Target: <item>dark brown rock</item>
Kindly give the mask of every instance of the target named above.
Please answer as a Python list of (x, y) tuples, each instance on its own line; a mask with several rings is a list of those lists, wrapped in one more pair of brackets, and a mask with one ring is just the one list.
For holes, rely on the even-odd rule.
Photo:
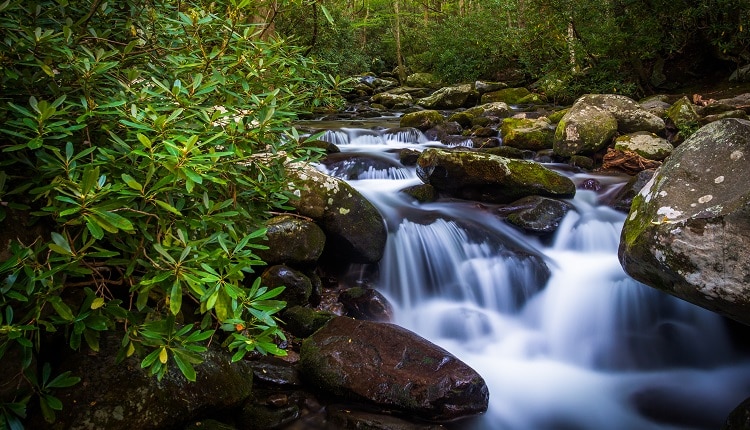
[(450, 353), (403, 328), (390, 324), (356, 320), (345, 317), (338, 317), (303, 342), (301, 350), (300, 370), (309, 383), (329, 394), (353, 401), (367, 402), (383, 407), (394, 408), (420, 418), (437, 421), (450, 420), (486, 412), (490, 392), (481, 376)]
[(371, 288), (353, 287), (342, 292), (339, 296), (339, 301), (343, 304), (347, 316), (358, 319), (362, 319), (370, 321), (376, 321), (387, 322), (392, 320), (393, 316), (393, 310), (392, 306), (384, 296), (376, 290)]

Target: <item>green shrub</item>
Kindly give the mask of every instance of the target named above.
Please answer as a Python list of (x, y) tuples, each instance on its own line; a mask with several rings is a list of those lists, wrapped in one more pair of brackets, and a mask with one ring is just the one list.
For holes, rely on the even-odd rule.
[(100, 333), (115, 329), (123, 334), (119, 360), (134, 354), (142, 358), (141, 365), (160, 379), (173, 364), (191, 381), (209, 339), (225, 344), (239, 361), (247, 352), (286, 354), (276, 345), (283, 337), (274, 316), (286, 303), (274, 299), (284, 287), (268, 290), (254, 273), (254, 267), (264, 264), (255, 254), (264, 237), (263, 221), (271, 210), (286, 210), (291, 197), (285, 167), (288, 162), (315, 159), (319, 154), (297, 147), (298, 135), (290, 125), (297, 113), (317, 105), (338, 106), (332, 87), (341, 82), (323, 76), (299, 49), (282, 40), (260, 40), (246, 0), (126, 0), (121, 2), (48, 0), (17, 0), (0, 3), (0, 223), (9, 210), (27, 211), (30, 224), (46, 224), (50, 234), (31, 243), (12, 243), (12, 257), (0, 264), (0, 360), (10, 350), (22, 349), (24, 377), (34, 392), (19, 392), (15, 399), (0, 399), (0, 427), (19, 429), (29, 400), (37, 398), (48, 422), (63, 405), (52, 394), (52, 389), (72, 385), (79, 379), (66, 373), (53, 377), (50, 365), (36, 362), (51, 337), (63, 334), (70, 348), (98, 351)]

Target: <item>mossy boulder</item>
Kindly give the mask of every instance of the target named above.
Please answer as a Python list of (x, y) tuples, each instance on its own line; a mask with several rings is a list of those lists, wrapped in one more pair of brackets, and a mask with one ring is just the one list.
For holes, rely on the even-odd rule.
[(511, 159), (485, 153), (461, 151), (448, 151), (432, 148), (422, 152), (417, 164), (417, 173), (422, 181), (435, 187), (438, 191), (447, 193), (459, 198), (495, 203), (508, 203), (529, 195), (540, 195), (550, 197), (572, 197), (575, 193), (575, 186), (570, 179), (532, 161)]
[(435, 201), (438, 195), (434, 187), (428, 184), (419, 184), (402, 189), (400, 192), (404, 193), (414, 198), (419, 202), (424, 203), (431, 202)]
[(662, 161), (671, 154), (674, 149), (673, 145), (666, 140), (652, 133), (646, 132), (637, 132), (617, 137), (615, 141), (615, 149), (623, 151), (632, 151), (645, 158), (651, 160)]
[(538, 151), (536, 150), (548, 149), (552, 149), (555, 130), (546, 118), (533, 119), (521, 118), (505, 118), (502, 123), (501, 128), (501, 133), (504, 145), (521, 149)]
[(387, 235), (384, 219), (375, 206), (350, 185), (341, 180), (324, 174), (307, 165), (293, 164), (287, 170), (292, 182), (292, 191), (300, 198), (291, 200), (290, 204), (299, 214), (311, 218), (322, 228), (326, 235), (326, 245), (323, 256), (348, 262), (371, 263), (379, 261), (383, 254)]
[[(507, 103), (503, 102), (490, 102), (466, 109), (465, 113), (474, 117), (474, 118), (487, 117), (504, 118), (509, 116), (511, 112), (511, 109)], [(474, 121), (472, 121), (473, 126), (478, 124)]]
[(445, 118), (441, 113), (435, 110), (424, 110), (422, 111), (412, 112), (403, 115), (400, 120), (400, 127), (413, 127), (423, 131), (425, 131), (436, 126), (445, 123)]
[(587, 105), (600, 107), (610, 112), (616, 119), (618, 126), (618, 131), (624, 134), (644, 131), (657, 134), (665, 132), (665, 123), (663, 119), (643, 108), (635, 101), (625, 96), (613, 94), (588, 94), (579, 98), (574, 105), (586, 106)]
[(289, 215), (282, 215), (269, 219), (266, 223), (268, 241), (265, 244), (269, 249), (259, 249), (254, 252), (264, 261), (270, 265), (282, 263), (287, 263), (295, 265), (311, 265), (315, 263), (323, 252), (325, 244), (325, 234), (319, 226), (309, 220)]
[(512, 105), (522, 103), (522, 100), (527, 99), (532, 94), (527, 88), (521, 87), (515, 88), (507, 88), (482, 94), (481, 103), (503, 102)]
[(479, 93), (474, 90), (469, 84), (454, 86), (444, 87), (436, 91), (431, 95), (417, 100), (416, 103), (421, 106), (430, 109), (454, 109), (466, 106), (472, 106), (476, 104), (479, 98)]
[(688, 129), (696, 126), (700, 118), (695, 105), (685, 96), (678, 100), (667, 110), (666, 115), (678, 129)]
[(464, 111), (465, 112), (457, 112), (451, 115), (448, 119), (449, 122), (456, 122), (464, 128), (470, 128), (472, 125), (472, 121), (474, 118), (474, 116)]
[(609, 145), (617, 132), (617, 121), (610, 111), (597, 106), (585, 104), (581, 105), (576, 104), (568, 111), (558, 123), (555, 132), (553, 145), (554, 153), (559, 156), (568, 157), (575, 155), (589, 155), (601, 151)]
[(370, 98), (370, 102), (382, 105), (389, 109), (391, 109), (397, 106), (408, 106), (413, 104), (413, 99), (411, 95), (407, 93), (403, 94), (394, 94), (390, 92), (383, 92), (374, 95)]
[(304, 341), (301, 346), (299, 368), (304, 378), (314, 387), (329, 395), (344, 399), (396, 410), (413, 417), (435, 421), (448, 421), (485, 412), (488, 405), (489, 394), (486, 384), (479, 374), (450, 353), (409, 331), (393, 324), (355, 320), (347, 317), (337, 317)]
[(746, 324), (750, 323), (750, 254), (741, 251), (750, 247), (750, 190), (747, 186), (747, 178), (750, 174), (750, 120), (728, 119), (705, 125), (678, 147), (634, 199), (622, 232), (619, 255), (623, 268), (635, 279), (685, 300), (735, 319)]
[(411, 87), (424, 88), (429, 88), (436, 89), (442, 86), (441, 80), (434, 75), (430, 73), (414, 73), (407, 76), (406, 84)]

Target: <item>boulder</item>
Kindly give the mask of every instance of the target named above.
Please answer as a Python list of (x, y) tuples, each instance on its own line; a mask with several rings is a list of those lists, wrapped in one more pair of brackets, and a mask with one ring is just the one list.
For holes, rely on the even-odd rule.
[(508, 86), (506, 83), (502, 82), (475, 81), (474, 85), (474, 89), (481, 94), (492, 92), (507, 88)]
[(421, 106), (430, 109), (453, 109), (466, 106), (473, 106), (479, 98), (479, 94), (468, 84), (441, 88), (428, 97), (419, 99), (415, 102)]
[(266, 220), (267, 240), (266, 245), (268, 249), (258, 249), (254, 251), (263, 261), (270, 265), (282, 263), (305, 266), (314, 264), (323, 252), (325, 244), (325, 234), (319, 226), (309, 220), (289, 215), (282, 215)]
[(437, 198), (437, 192), (434, 187), (428, 184), (419, 184), (401, 189), (400, 192), (404, 193), (410, 196), (416, 200), (421, 203), (434, 202)]
[(617, 137), (615, 141), (615, 149), (623, 151), (631, 151), (636, 153), (646, 159), (659, 161), (663, 160), (672, 153), (674, 146), (666, 140), (650, 132), (637, 132)]
[(436, 89), (441, 87), (441, 80), (434, 75), (430, 73), (414, 73), (407, 76), (406, 83), (409, 87), (425, 88), (429, 88)]
[(412, 112), (403, 115), (400, 120), (400, 127), (413, 127), (423, 131), (427, 130), (445, 122), (444, 116), (439, 112), (435, 110), (426, 110), (422, 111)]
[(375, 103), (380, 104), (384, 106), (389, 109), (391, 109), (397, 106), (408, 106), (413, 104), (413, 99), (411, 95), (407, 93), (403, 94), (394, 94), (390, 92), (383, 92), (373, 95), (370, 99), (371, 103)]
[(448, 421), (485, 412), (488, 405), (489, 391), (481, 376), (450, 353), (409, 331), (393, 324), (361, 321), (345, 317), (337, 317), (302, 343), (299, 366), (303, 376), (315, 387), (328, 394), (351, 401), (367, 402), (381, 407), (397, 409), (411, 416), (434, 421)]
[(117, 352), (120, 346), (120, 336), (113, 333), (103, 333), (100, 343), (101, 353), (73, 354), (60, 365), (59, 372), (68, 371), (82, 378), (80, 383), (68, 388), (56, 389), (54, 395), (62, 401), (63, 409), (56, 412), (57, 419), (54, 424), (46, 424), (38, 413), (31, 418), (28, 428), (84, 430), (95, 429), (116, 430), (174, 428), (212, 412), (240, 406), (251, 395), (253, 370), (249, 364), (242, 360), (232, 363), (231, 354), (214, 347), (201, 355), (205, 362), (195, 366), (197, 382), (188, 382), (173, 362), (169, 362), (169, 370), (160, 381), (147, 370), (140, 367), (140, 359), (133, 355), (120, 363), (116, 363)]
[(619, 132), (624, 134), (644, 131), (658, 134), (665, 132), (665, 123), (663, 119), (643, 108), (635, 101), (625, 96), (612, 94), (588, 94), (579, 98), (575, 104), (597, 106), (608, 111), (614, 116), (617, 121)]
[(617, 193), (612, 199), (611, 206), (615, 209), (626, 213), (629, 212), (633, 200), (640, 191), (653, 177), (656, 171), (655, 169), (647, 169), (639, 172), (633, 176), (631, 178)]
[(656, 174), (634, 199), (622, 232), (619, 255), (622, 266), (632, 277), (646, 284), (746, 324), (750, 323), (750, 254), (740, 251), (750, 247), (750, 192), (747, 186), (747, 178), (750, 174), (750, 120), (728, 119), (712, 123), (701, 128), (675, 150)]
[(673, 104), (667, 111), (667, 116), (678, 129), (692, 128), (696, 126), (701, 116), (697, 112), (695, 105), (685, 96), (673, 103)]
[(373, 263), (379, 261), (383, 254), (387, 235), (384, 219), (375, 207), (356, 190), (345, 182), (319, 172), (309, 165), (293, 164), (288, 167), (288, 173), (294, 182), (292, 191), (300, 198), (289, 201), (289, 204), (300, 214), (313, 219), (326, 232), (326, 247), (323, 254), (343, 261), (365, 263)]
[(282, 320), (284, 324), (284, 328), (297, 337), (304, 338), (309, 336), (322, 327), (336, 315), (328, 311), (318, 311), (309, 307), (297, 306), (291, 306), (283, 312)]
[(575, 155), (587, 155), (596, 153), (607, 147), (616, 133), (618, 128), (617, 120), (610, 111), (601, 107), (584, 103), (576, 103), (559, 121), (555, 131), (553, 148), (555, 154), (564, 157), (569, 157)]
[(533, 119), (519, 118), (505, 118), (502, 123), (501, 128), (501, 133), (504, 145), (524, 150), (531, 150), (535, 151), (543, 149), (552, 149), (555, 130), (546, 118)]
[(486, 104), (496, 102), (502, 102), (511, 105), (522, 103), (525, 100), (527, 100), (531, 93), (527, 88), (521, 87), (515, 88), (507, 88), (482, 94), (481, 103)]
[(518, 160), (485, 153), (462, 151), (448, 151), (431, 148), (422, 152), (417, 164), (417, 174), (423, 182), (434, 186), (438, 191), (447, 193), (459, 198), (495, 203), (509, 203), (522, 197), (533, 195), (567, 198), (575, 195), (575, 186), (570, 179), (532, 161)]
[(501, 102), (490, 102), (492, 103), (487, 103), (467, 109), (465, 113), (473, 117), (472, 122), (473, 125), (487, 125), (485, 124), (478, 124), (475, 122), (478, 117), (487, 117), (504, 118), (510, 116), (511, 110), (507, 103)]
[(338, 300), (343, 306), (347, 316), (358, 319), (373, 321), (390, 322), (393, 318), (393, 310), (392, 306), (385, 296), (376, 290), (371, 288), (353, 287), (344, 291), (339, 295)]
[(563, 218), (573, 207), (571, 204), (563, 201), (537, 196), (529, 196), (512, 203), (510, 206), (511, 210), (506, 219), (509, 223), (518, 227), (531, 234), (543, 235), (547, 235), (555, 232)]
[(269, 287), (270, 289), (283, 286), (285, 287), (284, 291), (278, 296), (278, 299), (286, 301), (288, 307), (297, 306), (304, 306), (308, 304), (313, 291), (312, 281), (303, 273), (284, 265), (274, 265), (265, 270), (261, 276), (263, 285)]
[(466, 128), (470, 128), (472, 125), (472, 121), (474, 116), (464, 111), (465, 112), (457, 112), (451, 115), (448, 119), (449, 122), (454, 122), (458, 123), (461, 127)]

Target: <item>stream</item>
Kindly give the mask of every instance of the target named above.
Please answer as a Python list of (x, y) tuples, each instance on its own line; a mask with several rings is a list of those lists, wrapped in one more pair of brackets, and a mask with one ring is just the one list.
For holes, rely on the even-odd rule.
[(553, 237), (544, 238), (523, 234), (494, 213), (498, 205), (443, 199), (433, 203), (420, 203), (398, 190), (421, 183), (413, 168), (399, 164), (398, 149), (407, 148), (446, 147), (438, 142), (430, 142), (418, 130), (386, 131), (399, 125), (397, 117), (370, 123), (310, 123), (306, 126), (328, 129), (322, 139), (339, 146), (338, 162), (319, 166), (322, 171), (346, 180), (381, 210), (390, 232), (384, 256), (378, 267), (353, 267), (348, 275), (350, 282), (366, 281), (386, 296), (395, 307), (396, 322), (450, 351), (481, 374), (489, 386), (490, 404), (486, 414), (454, 425), (461, 429), (525, 430), (606, 429), (719, 429), (732, 409), (750, 395), (750, 353), (738, 349), (724, 318), (638, 283), (625, 274), (616, 258), (620, 232), (626, 215), (603, 204), (626, 183), (628, 176), (586, 174), (566, 166), (546, 165), (570, 177), (577, 185), (594, 178), (602, 186), (598, 192), (580, 189), (570, 202), (573, 206)]

